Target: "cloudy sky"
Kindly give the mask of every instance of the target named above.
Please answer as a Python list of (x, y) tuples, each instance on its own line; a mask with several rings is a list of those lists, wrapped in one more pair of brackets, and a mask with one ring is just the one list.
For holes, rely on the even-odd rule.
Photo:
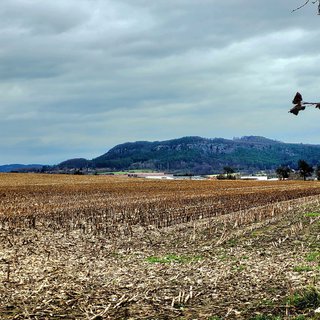
[(155, 141), (195, 135), (210, 138), (219, 137), (230, 138), (248, 135), (258, 135), (287, 142), (320, 144), (320, 111), (310, 107), (297, 117), (288, 113), (294, 94), (299, 90), (306, 101), (320, 100), (319, 80), (320, 74), (320, 18), (317, 14), (317, 6), (311, 4), (291, 14), (304, 0), (116, 0), (1, 0), (0, 12), (0, 163), (31, 163), (54, 164), (70, 158), (82, 157), (92, 159), (119, 143), (141, 140)]

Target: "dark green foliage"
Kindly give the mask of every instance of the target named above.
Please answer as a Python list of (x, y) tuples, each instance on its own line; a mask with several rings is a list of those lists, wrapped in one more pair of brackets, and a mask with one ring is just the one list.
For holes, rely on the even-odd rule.
[(296, 307), (294, 308), (301, 311), (306, 310), (314, 310), (320, 307), (320, 292), (315, 288), (313, 287), (305, 289), (302, 293), (297, 293), (289, 297), (288, 301), (291, 306)]
[(236, 176), (231, 174), (226, 175), (222, 174), (221, 174), (217, 176), (217, 179), (220, 180), (236, 180)]
[(84, 173), (79, 169), (78, 169), (72, 174), (77, 175), (83, 175)]
[(301, 160), (301, 158), (298, 162), (298, 168), (301, 178), (302, 176), (305, 181), (308, 176), (311, 176), (314, 170), (313, 170), (312, 166), (310, 166), (305, 160)]
[(224, 170), (224, 174), (230, 175), (231, 174), (235, 173), (235, 170), (229, 166), (226, 166), (222, 169)]
[(290, 170), (290, 168), (283, 166), (281, 166), (276, 169), (276, 173), (280, 180), (286, 179), (289, 178)]
[[(320, 160), (320, 145), (288, 144), (260, 137), (249, 136), (249, 137), (238, 138), (231, 140), (219, 138), (211, 139), (207, 139), (199, 137), (186, 137), (172, 140), (151, 142), (143, 141), (121, 144), (116, 146), (103, 155), (92, 160), (87, 163), (82, 163), (80, 167), (84, 168), (88, 166), (95, 168), (106, 168), (112, 171), (138, 169), (148, 169), (162, 171), (174, 171), (179, 173), (191, 172), (195, 174), (221, 173), (226, 166), (238, 172), (243, 170), (247, 172), (254, 172), (260, 170), (274, 170), (281, 165), (287, 167), (296, 168), (298, 160), (302, 158), (307, 159), (313, 166)], [(73, 160), (74, 168), (79, 167), (77, 162)], [(67, 165), (71, 162), (64, 162), (63, 165)]]
[(73, 159), (67, 160), (59, 164), (59, 168), (64, 169), (77, 169), (90, 167), (90, 161), (87, 160), (83, 158), (75, 158), (77, 159)]
[(318, 180), (320, 180), (320, 165), (319, 163), (316, 167), (315, 172), (317, 179)]

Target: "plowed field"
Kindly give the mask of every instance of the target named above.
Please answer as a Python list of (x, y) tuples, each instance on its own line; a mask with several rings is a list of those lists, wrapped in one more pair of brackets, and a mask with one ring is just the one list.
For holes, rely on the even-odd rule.
[(308, 287), (319, 289), (320, 263), (320, 183), (307, 181), (154, 181), (121, 177), (15, 174), (1, 174), (0, 179), (0, 319), (244, 319), (270, 319), (265, 317), (277, 316), (281, 319), (293, 319), (297, 316), (316, 317), (314, 305), (300, 311), (288, 298)]

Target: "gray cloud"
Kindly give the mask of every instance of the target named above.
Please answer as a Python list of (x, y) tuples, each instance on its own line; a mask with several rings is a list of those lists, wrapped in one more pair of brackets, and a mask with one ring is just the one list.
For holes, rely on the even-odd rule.
[(158, 0), (71, 0), (67, 1), (3, 0), (0, 9), (0, 122), (2, 139), (0, 143), (1, 156), (0, 163), (19, 162), (56, 163), (70, 157), (95, 157), (118, 143), (127, 141), (168, 139), (188, 135), (197, 135), (207, 137), (228, 137), (255, 134), (290, 142), (317, 143), (317, 110), (310, 109), (295, 118), (287, 113), (292, 97), (297, 90), (301, 91), (306, 100), (319, 99), (316, 83), (319, 72), (319, 32), (317, 26), (319, 22), (315, 6), (310, 5), (294, 13), (290, 11), (300, 5), (299, 1), (276, 1), (230, 0), (226, 1), (206, 0)]

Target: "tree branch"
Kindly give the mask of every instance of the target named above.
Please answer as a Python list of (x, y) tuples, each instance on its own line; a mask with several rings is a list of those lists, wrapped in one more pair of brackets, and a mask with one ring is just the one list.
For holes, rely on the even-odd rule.
[[(306, 0), (306, 2), (302, 5), (292, 10), (292, 13), (302, 8), (307, 5), (310, 1), (310, 0)], [(311, 1), (313, 5), (314, 4), (318, 2), (318, 15), (320, 15), (320, 0), (311, 0)]]
[(304, 4), (300, 6), (295, 9), (292, 10), (292, 13), (302, 8), (308, 4), (310, 0), (307, 0)]

